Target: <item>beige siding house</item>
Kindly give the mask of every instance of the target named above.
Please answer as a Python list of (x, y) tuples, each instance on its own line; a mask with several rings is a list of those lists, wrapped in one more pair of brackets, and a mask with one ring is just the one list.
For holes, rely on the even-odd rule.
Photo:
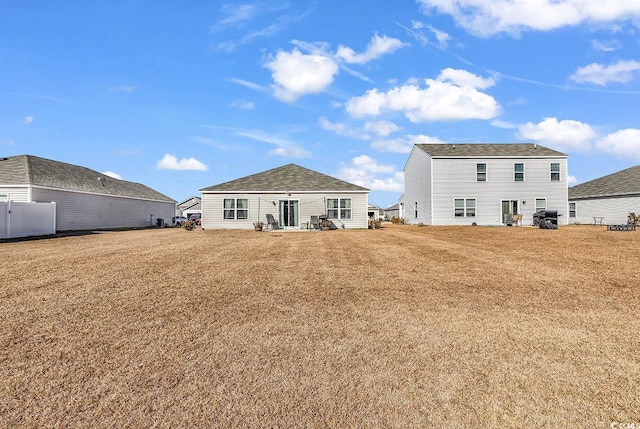
[(327, 216), (338, 228), (368, 228), (368, 189), (294, 164), (288, 164), (283, 166), (228, 182), (201, 189), (202, 221), (202, 229), (251, 229), (256, 221), (266, 222), (271, 215), (281, 229), (304, 229), (309, 227), (313, 217)]
[(83, 167), (29, 155), (16, 156), (0, 158), (0, 201), (33, 202), (56, 202), (56, 231), (104, 229), (142, 227), (157, 225), (157, 219), (170, 220), (175, 212), (175, 201), (168, 197), (142, 184), (112, 178), (96, 171)]
[(522, 215), (522, 224), (532, 224), (534, 212), (542, 210), (557, 210), (559, 215), (558, 223), (566, 226), (568, 219), (567, 155), (535, 144), (418, 144), (413, 147), (404, 169), (405, 181), (405, 190), (400, 202), (405, 221), (412, 224), (443, 225), (505, 225), (516, 214)]
[(569, 222), (585, 224), (626, 224), (629, 212), (640, 213), (640, 166), (636, 166), (596, 179), (569, 188)]

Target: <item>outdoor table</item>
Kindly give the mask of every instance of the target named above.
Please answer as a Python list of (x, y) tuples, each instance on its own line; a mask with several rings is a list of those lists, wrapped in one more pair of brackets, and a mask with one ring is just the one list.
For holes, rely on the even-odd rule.
[(593, 216), (594, 221), (593, 225), (602, 225), (604, 217), (600, 216)]

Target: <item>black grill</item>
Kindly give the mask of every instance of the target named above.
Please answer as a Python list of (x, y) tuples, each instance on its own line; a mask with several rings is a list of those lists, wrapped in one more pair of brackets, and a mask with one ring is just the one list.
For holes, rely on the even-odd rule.
[(533, 225), (538, 226), (542, 229), (558, 229), (558, 214), (557, 210), (542, 210), (537, 212), (533, 216)]

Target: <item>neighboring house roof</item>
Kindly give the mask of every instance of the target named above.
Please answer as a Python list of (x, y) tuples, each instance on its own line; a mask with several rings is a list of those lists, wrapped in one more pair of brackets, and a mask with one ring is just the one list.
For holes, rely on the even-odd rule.
[(177, 207), (183, 210), (190, 209), (200, 209), (199, 205), (201, 204), (201, 198), (196, 196), (193, 196), (186, 200), (177, 204)]
[(201, 202), (197, 202), (190, 206), (185, 206), (179, 208), (184, 211), (189, 210), (201, 210)]
[(15, 156), (0, 158), (0, 184), (5, 186), (18, 185), (28, 185), (65, 190), (160, 201), (175, 202), (174, 200), (142, 184), (116, 179), (90, 169), (75, 165), (47, 159), (31, 155)]
[(596, 179), (571, 187), (568, 189), (569, 199), (612, 196), (640, 195), (640, 165), (639, 165)]
[(483, 144), (479, 143), (471, 144), (417, 144), (416, 146), (433, 157), (443, 157), (447, 158), (452, 157), (566, 157), (569, 155), (535, 144), (526, 143), (506, 144)]
[(385, 211), (388, 211), (399, 210), (399, 203), (397, 203), (385, 209)]
[(288, 164), (283, 166), (213, 186), (201, 189), (200, 192), (262, 192), (285, 191), (309, 191), (313, 192), (328, 191), (341, 191), (368, 192), (368, 189), (309, 169), (293, 164)]

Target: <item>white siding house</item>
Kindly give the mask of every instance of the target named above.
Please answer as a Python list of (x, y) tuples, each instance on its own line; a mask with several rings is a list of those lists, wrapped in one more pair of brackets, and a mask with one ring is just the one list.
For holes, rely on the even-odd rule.
[(569, 188), (569, 223), (591, 224), (595, 223), (612, 224), (626, 224), (629, 212), (640, 213), (640, 166), (636, 166), (596, 179)]
[(0, 158), (0, 201), (33, 202), (56, 202), (56, 231), (103, 229), (142, 227), (156, 225), (158, 218), (169, 220), (175, 214), (175, 201), (168, 197), (142, 184), (115, 179), (93, 170), (83, 167), (29, 155), (16, 156)]
[(312, 217), (327, 216), (337, 227), (352, 228), (368, 228), (368, 189), (305, 168), (294, 164), (287, 165), (199, 190), (202, 195), (202, 229), (252, 229), (255, 221), (267, 222), (267, 215), (271, 215), (278, 223), (279, 227), (287, 229), (303, 229), (309, 227)]
[(193, 196), (188, 199), (177, 204), (176, 209), (176, 216), (184, 216), (188, 218), (190, 215), (197, 214), (201, 214), (202, 210), (201, 209), (201, 197), (197, 196)]
[(521, 214), (523, 225), (532, 224), (534, 213), (541, 210), (557, 210), (559, 215), (558, 224), (566, 225), (568, 221), (567, 155), (535, 144), (418, 144), (413, 147), (404, 169), (405, 181), (405, 190), (401, 200), (406, 223), (433, 225), (504, 225), (514, 214)]

